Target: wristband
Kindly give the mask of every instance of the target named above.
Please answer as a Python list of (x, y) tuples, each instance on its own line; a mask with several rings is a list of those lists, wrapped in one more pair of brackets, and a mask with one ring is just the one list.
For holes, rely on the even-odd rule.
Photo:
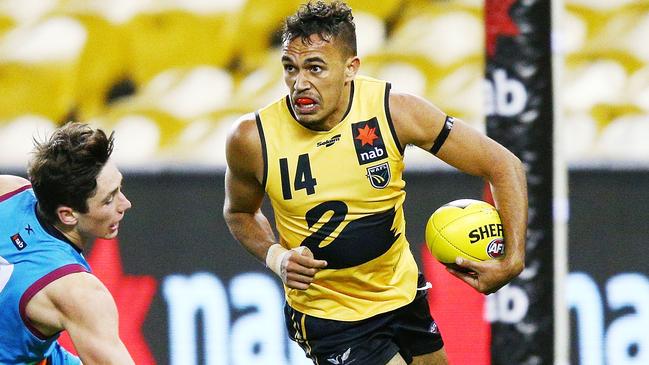
[(270, 246), (267, 252), (266, 259), (266, 266), (282, 279), (284, 283), (286, 280), (286, 271), (283, 267), (283, 263), (288, 257), (290, 250), (288, 250), (281, 245), (277, 243)]

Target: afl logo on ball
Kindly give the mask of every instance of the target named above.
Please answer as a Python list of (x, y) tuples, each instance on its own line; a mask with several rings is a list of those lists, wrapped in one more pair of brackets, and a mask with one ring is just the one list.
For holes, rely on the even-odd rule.
[(391, 176), (389, 164), (386, 162), (381, 164), (367, 168), (367, 174), (366, 176), (369, 180), (371, 184), (374, 188), (381, 189), (385, 188), (389, 184)]
[(504, 255), (504, 249), (505, 251), (504, 242), (502, 238), (498, 238), (493, 240), (487, 245), (487, 254), (492, 258), (498, 258)]

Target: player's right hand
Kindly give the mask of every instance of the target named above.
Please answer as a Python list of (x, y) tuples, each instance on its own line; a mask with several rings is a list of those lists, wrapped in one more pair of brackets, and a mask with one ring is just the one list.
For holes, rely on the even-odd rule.
[(315, 259), (311, 250), (304, 246), (297, 247), (289, 250), (278, 244), (274, 244), (269, 249), (266, 258), (266, 265), (281, 278), (282, 282), (289, 288), (303, 290), (307, 289), (314, 279), (316, 273), (327, 266), (327, 262), (323, 260), (319, 260)]

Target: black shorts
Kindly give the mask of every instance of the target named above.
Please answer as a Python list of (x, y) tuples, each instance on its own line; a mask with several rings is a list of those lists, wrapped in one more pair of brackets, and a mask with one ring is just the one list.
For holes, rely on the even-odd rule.
[(359, 321), (340, 321), (323, 319), (306, 315), (285, 304), (285, 321), (290, 338), (299, 344), (309, 358), (317, 365), (344, 365), (353, 363), (357, 365), (384, 365), (398, 352), (408, 364), (412, 361), (412, 357), (426, 354), (440, 350), (443, 346), (442, 338), (436, 323), (430, 313), (427, 297), (426, 283), (421, 273), (418, 282), (418, 288), (415, 299), (406, 306)]

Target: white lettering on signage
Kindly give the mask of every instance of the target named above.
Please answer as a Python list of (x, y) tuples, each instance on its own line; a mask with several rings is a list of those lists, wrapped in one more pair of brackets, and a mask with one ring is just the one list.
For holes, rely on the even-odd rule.
[(493, 72), (493, 81), (485, 78), (484, 87), (486, 96), (485, 99), (485, 110), (487, 115), (497, 115), (511, 117), (519, 114), (524, 110), (528, 100), (528, 94), (522, 82), (513, 78), (508, 78), (507, 71), (498, 69)]
[(486, 297), (486, 320), (490, 322), (517, 323), (521, 321), (527, 314), (529, 307), (529, 299), (526, 292), (521, 288), (512, 284), (508, 284), (493, 294)]
[(609, 326), (605, 329), (605, 303), (594, 280), (588, 274), (576, 272), (569, 275), (567, 286), (567, 297), (569, 308), (575, 311), (579, 360), (580, 365), (601, 365), (605, 364), (628, 365), (649, 364), (649, 336), (645, 333), (649, 327), (649, 279), (641, 273), (623, 273), (613, 276), (606, 282), (605, 289), (608, 308), (615, 313), (622, 313), (611, 320)]
[(217, 277), (209, 273), (196, 273), (188, 277), (180, 275), (172, 275), (165, 278), (163, 284), (163, 293), (168, 306), (169, 342), (170, 364), (175, 365), (185, 364), (189, 365), (198, 364), (197, 337), (197, 321), (201, 318), (203, 323), (204, 355), (204, 363), (210, 365), (228, 365), (228, 349), (227, 345), (230, 320), (227, 297), (224, 287)]
[[(196, 365), (202, 362), (211, 365), (308, 365), (312, 363), (295, 343), (288, 339), (283, 318), (283, 288), (269, 275), (257, 273), (245, 273), (238, 275), (231, 280), (227, 291), (219, 278), (211, 273), (196, 273), (189, 276), (181, 275), (170, 275), (163, 280), (163, 293), (168, 308), (170, 365)], [(204, 343), (199, 346), (196, 332), (199, 327), (199, 320), (202, 325)], [(203, 352), (202, 356), (198, 357), (200, 348)], [(236, 317), (233, 312), (241, 315)]]

